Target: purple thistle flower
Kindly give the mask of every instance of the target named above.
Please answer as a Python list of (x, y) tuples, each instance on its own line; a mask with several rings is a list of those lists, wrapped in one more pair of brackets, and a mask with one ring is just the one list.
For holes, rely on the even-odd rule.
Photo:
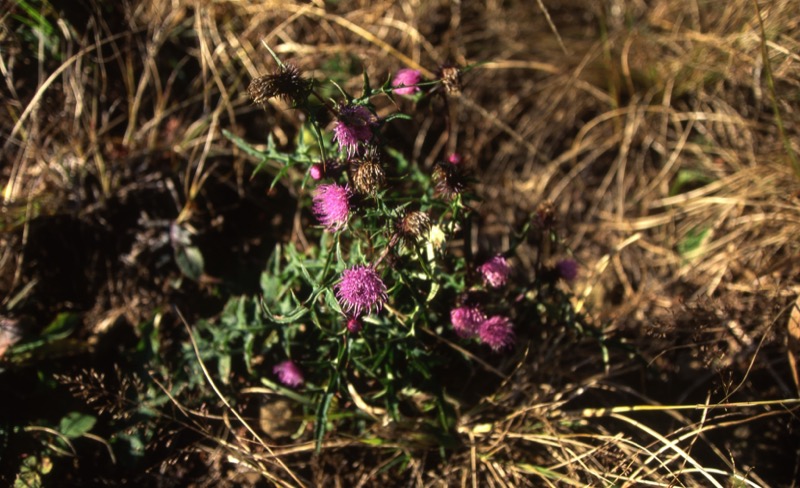
[(360, 318), (356, 317), (350, 317), (347, 322), (346, 327), (351, 334), (356, 334), (362, 330), (363, 326), (362, 322), (361, 322)]
[(343, 310), (354, 317), (360, 317), (364, 311), (370, 312), (374, 309), (379, 312), (384, 304), (388, 299), (386, 286), (373, 268), (368, 266), (358, 265), (343, 271), (340, 282), (335, 285), (336, 296)]
[(312, 209), (322, 225), (331, 231), (337, 231), (342, 229), (345, 225), (348, 219), (350, 210), (350, 200), (351, 192), (347, 187), (333, 183), (320, 185), (316, 190), (313, 197), (313, 205)]
[(399, 95), (412, 95), (420, 91), (420, 87), (414, 86), (421, 82), (422, 76), (418, 70), (404, 68), (398, 71), (391, 83), (392, 87), (395, 87), (393, 91)]
[(478, 334), (481, 341), (491, 347), (495, 352), (508, 347), (514, 343), (515, 335), (513, 331), (513, 325), (508, 318), (501, 316), (493, 316), (481, 322), (478, 330)]
[(273, 373), (277, 375), (280, 382), (285, 385), (294, 388), (298, 387), (305, 381), (301, 371), (294, 362), (290, 360), (286, 360), (274, 366)]
[(324, 174), (324, 169), (323, 165), (319, 163), (316, 163), (311, 165), (309, 169), (309, 174), (313, 180), (317, 181), (323, 178)]
[(500, 255), (496, 255), (478, 268), (478, 270), (482, 275), (486, 283), (495, 288), (505, 285), (510, 274), (510, 267), (506, 258)]
[(478, 307), (463, 306), (451, 310), (450, 315), (452, 325), (457, 334), (463, 338), (469, 338), (474, 336), (478, 333), (478, 329), (481, 323), (486, 320), (486, 317)]
[(555, 265), (561, 278), (567, 281), (573, 281), (577, 277), (578, 273), (578, 264), (575, 260), (571, 259), (565, 259), (560, 261)]
[(359, 143), (366, 143), (373, 137), (372, 128), (377, 122), (375, 117), (366, 107), (357, 105), (340, 105), (338, 111), (338, 120), (333, 128), (334, 134), (333, 139), (338, 142), (340, 150), (347, 152), (348, 157), (352, 158), (358, 150)]

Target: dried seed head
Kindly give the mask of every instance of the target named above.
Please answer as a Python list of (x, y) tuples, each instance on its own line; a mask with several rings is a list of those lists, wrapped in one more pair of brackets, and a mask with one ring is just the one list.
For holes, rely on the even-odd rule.
[(259, 105), (265, 105), (270, 98), (279, 97), (295, 105), (300, 105), (311, 91), (311, 82), (302, 77), (298, 69), (292, 65), (287, 64), (282, 66), (273, 74), (260, 77), (253, 80), (248, 87), (248, 93), (253, 102)]
[(451, 65), (446, 65), (441, 68), (440, 76), (445, 88), (447, 94), (455, 96), (460, 94), (462, 85), (461, 82), (461, 71), (458, 67)]
[(435, 165), (432, 176), (435, 186), (435, 191), (445, 197), (449, 198), (464, 191), (466, 184), (465, 180), (463, 176), (456, 165), (445, 162), (440, 162)]
[(414, 243), (427, 236), (431, 227), (431, 222), (429, 217), (426, 213), (418, 211), (410, 211), (399, 221), (397, 230), (400, 236), (406, 244)]
[(545, 200), (538, 205), (536, 209), (536, 222), (541, 228), (546, 229), (552, 228), (556, 221), (554, 205), (549, 200)]
[(385, 185), (385, 171), (383, 167), (380, 155), (375, 151), (369, 151), (364, 157), (352, 162), (349, 169), (351, 183), (356, 191), (362, 194), (374, 195)]

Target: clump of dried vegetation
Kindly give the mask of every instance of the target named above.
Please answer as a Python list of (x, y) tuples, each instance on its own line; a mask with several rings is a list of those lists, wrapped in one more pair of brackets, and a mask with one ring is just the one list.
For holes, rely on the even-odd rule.
[[(689, 0), (617, 1), (465, 2), (406, 0), (398, 2), (170, 1), (76, 2), (11, 0), (0, 11), (0, 66), (3, 94), (0, 238), (0, 390), (4, 399), (0, 429), (0, 479), (20, 484), (123, 482), (175, 486), (294, 485), (337, 486), (794, 486), (800, 478), (797, 357), (800, 341), (798, 241), (800, 230), (800, 18), (795, 0), (707, 2)], [(331, 431), (317, 453), (313, 441), (289, 439), (297, 430), (291, 404), (244, 380), (218, 385), (184, 327), (219, 315), (227, 298), (257, 292), (260, 272), (275, 243), (301, 239), (310, 219), (299, 211), (297, 190), (252, 174), (255, 162), (221, 133), (225, 128), (241, 138), (291, 146), (302, 119), (281, 100), (272, 99), (264, 110), (250, 103), (246, 89), (251, 80), (275, 69), (265, 44), (306, 73), (323, 72), (356, 91), (364, 69), (375, 80), (406, 66), (433, 76), (443, 64), (470, 66), (446, 127), (418, 109), (413, 132), (398, 124), (391, 135), (409, 148), (408, 158), (427, 168), (457, 148), (477, 181), (482, 216), (470, 231), (478, 248), (507, 247), (513, 228), (549, 201), (559, 230), (582, 270), (572, 286), (574, 308), (587, 316), (592, 330), (547, 323), (528, 348), (500, 365), (503, 380), (458, 409), (458, 424), (447, 440), (426, 433), (423, 425), (373, 422), (361, 438)], [(521, 270), (554, 260), (548, 249), (531, 244), (518, 250)], [(180, 370), (200, 372), (189, 385), (174, 385)], [(198, 273), (196, 249), (205, 257)]]

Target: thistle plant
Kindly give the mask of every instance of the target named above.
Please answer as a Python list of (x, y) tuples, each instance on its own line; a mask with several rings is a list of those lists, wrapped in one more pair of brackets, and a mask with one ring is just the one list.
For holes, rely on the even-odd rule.
[[(232, 141), (258, 160), (256, 171), (269, 170), (274, 176), (273, 184), (298, 185), (305, 214), (304, 239), (277, 246), (261, 278), (262, 296), (237, 302), (236, 312), (253, 318), (242, 321), (241, 347), (224, 346), (233, 354), (240, 350), (249, 372), (277, 393), (298, 400), (305, 410), (308, 430), (312, 426), (319, 446), (327, 431), (342, 427), (361, 429), (375, 411), (386, 412), (383, 421), (402, 425), (409, 415), (435, 432), (453, 434), (459, 394), (470, 386), (462, 371), (487, 372), (473, 366), (512, 361), (516, 341), (533, 336), (532, 326), (548, 322), (542, 287), (555, 286), (540, 272), (532, 279), (511, 267), (515, 249), (536, 222), (533, 214), (510, 249), (483, 249), (490, 258), (480, 261), (471, 256), (468, 245), (456, 245), (453, 241), (469, 239), (465, 229), (476, 212), (472, 204), (478, 200), (459, 154), (444, 155), (429, 169), (407, 159), (408, 148), (394, 146), (385, 128), (397, 118), (411, 119), (400, 111), (380, 118), (375, 105), (394, 100), (394, 106), (406, 106), (426, 97), (449, 97), (461, 92), (461, 68), (445, 66), (439, 79), (425, 81), (418, 71), (403, 68), (377, 87), (364, 75), (361, 93), (357, 97), (330, 81), (308, 79), (295, 67), (285, 64), (270, 51), (278, 67), (275, 73), (252, 81), (248, 91), (253, 102), (269, 110), (270, 99), (277, 98), (304, 113), (305, 125), (300, 128), (292, 152), (279, 151), (270, 138), (264, 151), (226, 132)], [(325, 99), (318, 88), (331, 83), (339, 99)], [(564, 314), (563, 302), (558, 302), (553, 315)]]

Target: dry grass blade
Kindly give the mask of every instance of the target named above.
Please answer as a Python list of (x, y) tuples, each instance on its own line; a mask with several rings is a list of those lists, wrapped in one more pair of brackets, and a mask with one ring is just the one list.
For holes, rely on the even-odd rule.
[[(274, 455), (272, 449), (255, 431), (228, 402), (219, 390), (209, 373), (203, 361), (192, 332), (191, 328), (184, 318), (180, 311), (176, 307), (175, 311), (185, 326), (197, 360), (202, 370), (209, 385), (223, 404), (237, 419), (247, 430), (253, 437), (272, 457), (276, 462), (284, 471), (288, 475), (292, 478), (296, 484), (295, 486), (305, 486), (289, 467), (284, 464), (280, 457)], [(271, 481), (281, 486), (292, 486), (282, 479), (274, 477), (268, 470), (262, 466), (260, 472)]]

